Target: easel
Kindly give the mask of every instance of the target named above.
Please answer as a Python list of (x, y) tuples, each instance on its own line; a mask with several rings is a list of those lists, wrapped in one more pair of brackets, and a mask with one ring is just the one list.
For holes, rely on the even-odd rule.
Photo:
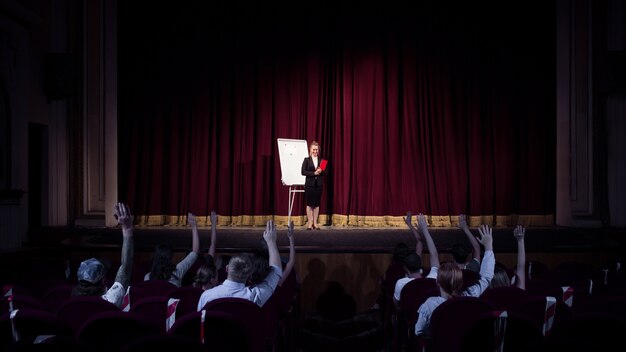
[(287, 227), (291, 222), (291, 217), (296, 193), (300, 193), (304, 192), (304, 189), (298, 187), (304, 187), (305, 181), (305, 177), (301, 172), (301, 166), (305, 158), (309, 156), (308, 151), (307, 140), (302, 140), (278, 138), (277, 143), (279, 154), (282, 174), (281, 181), (284, 186), (289, 186), (288, 212)]
[(304, 189), (299, 189), (295, 188), (299, 185), (291, 185), (289, 188), (289, 197), (288, 214), (288, 218), (287, 225), (288, 227), (291, 222), (290, 218), (291, 220), (292, 209), (294, 204), (295, 194), (304, 192)]

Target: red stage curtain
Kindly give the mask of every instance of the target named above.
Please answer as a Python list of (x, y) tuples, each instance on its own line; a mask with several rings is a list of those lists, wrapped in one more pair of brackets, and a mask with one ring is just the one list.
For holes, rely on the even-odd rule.
[[(331, 172), (326, 181), (320, 214), (360, 217), (402, 216), (408, 210), (443, 217), (464, 213), (474, 216), (536, 216), (550, 219), (555, 207), (555, 176), (554, 17), (549, 5), (529, 5), (495, 18), (483, 14), (485, 9), (464, 6), (453, 10), (428, 2), (419, 9), (398, 8), (358, 10), (315, 7), (295, 16), (281, 16), (259, 4), (250, 9), (207, 4), (171, 15), (166, 26), (135, 30), (137, 18), (120, 16), (120, 199), (128, 202), (136, 215), (183, 217), (189, 211), (202, 216), (214, 210), (221, 215), (240, 218), (242, 224), (256, 224), (266, 217), (288, 215), (288, 189), (282, 185), (276, 138), (319, 140), (322, 156), (330, 161)], [(303, 215), (303, 197), (297, 197), (294, 214)], [(149, 43), (144, 48), (137, 44), (140, 38)]]

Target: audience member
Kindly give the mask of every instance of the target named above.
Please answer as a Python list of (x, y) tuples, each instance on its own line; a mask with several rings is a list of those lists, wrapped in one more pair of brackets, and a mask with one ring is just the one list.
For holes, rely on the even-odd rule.
[(206, 303), (215, 299), (225, 297), (237, 297), (247, 299), (262, 307), (269, 298), (270, 298), (277, 286), (282, 276), (282, 267), (279, 253), (276, 241), (276, 230), (273, 221), (269, 220), (266, 225), (266, 229), (262, 235), (266, 243), (269, 256), (269, 264), (271, 268), (268, 274), (263, 281), (253, 287), (245, 286), (253, 272), (253, 264), (250, 254), (242, 254), (231, 257), (226, 269), (228, 275), (226, 280), (221, 284), (203, 292), (198, 303), (198, 311), (202, 310)]
[(209, 248), (205, 257), (205, 262), (212, 262), (215, 266), (216, 260), (216, 255), (217, 233), (216, 229), (217, 221), (217, 213), (213, 210), (210, 215), (211, 225), (211, 231), (210, 244)]
[(183, 277), (200, 256), (200, 244), (197, 226), (196, 218), (194, 214), (188, 212), (188, 221), (192, 229), (192, 251), (177, 264), (174, 264), (174, 255), (172, 246), (168, 244), (158, 244), (155, 249), (151, 271), (145, 274), (144, 280), (166, 280), (178, 287), (181, 287)]
[(440, 304), (453, 297), (458, 296), (471, 296), (478, 297), (488, 286), (493, 277), (495, 258), (493, 251), (492, 229), (485, 224), (478, 228), (480, 235), (478, 242), (484, 246), (485, 250), (480, 269), (480, 277), (477, 283), (468, 287), (462, 291), (463, 283), (463, 277), (462, 270), (454, 262), (448, 262), (442, 263), (440, 267), (431, 269), (437, 271), (437, 281), (440, 291), (440, 296), (430, 297), (422, 304), (418, 310), (418, 319), (415, 326), (415, 335), (419, 335), (430, 336), (429, 328), (430, 320), (433, 312)]
[(380, 283), (384, 287), (387, 281), (394, 281), (390, 284), (394, 285), (398, 278), (404, 274), (404, 258), (413, 252), (405, 242), (398, 242), (394, 247), (392, 253), (391, 261), (389, 265), (386, 269), (381, 278)]
[(202, 288), (204, 290), (214, 287), (218, 284), (218, 269), (215, 263), (216, 247), (217, 237), (216, 228), (217, 216), (215, 211), (212, 211), (210, 216), (211, 222), (211, 234), (210, 245), (206, 255), (204, 258), (204, 262), (197, 268), (193, 281), (193, 286)]
[(459, 226), (465, 234), (471, 246), (471, 252), (472, 256), (469, 261), (470, 249), (464, 244), (460, 243), (456, 243), (452, 246), (451, 251), (454, 261), (460, 269), (470, 270), (478, 273), (480, 269), (480, 259), (481, 253), (480, 246), (474, 235), (471, 232), (468, 226), (466, 216), (463, 214), (459, 214)]
[(283, 270), (282, 276), (277, 286), (282, 286), (285, 281), (291, 273), (295, 264), (295, 251), (294, 236), (293, 238), (294, 232), (294, 228), (293, 221), (290, 221), (288, 227), (289, 252), (288, 260)]
[(72, 296), (96, 296), (100, 295), (103, 299), (112, 303), (120, 308), (127, 288), (130, 282), (130, 275), (132, 266), (134, 246), (133, 233), (133, 222), (130, 210), (126, 204), (120, 203), (115, 204), (114, 216), (122, 227), (123, 240), (121, 254), (121, 262), (116, 275), (113, 285), (108, 289), (106, 285), (106, 268), (102, 261), (95, 258), (91, 258), (84, 261), (80, 264), (77, 273), (78, 282), (72, 291)]
[[(416, 239), (416, 244), (415, 251), (404, 258), (404, 267), (406, 274), (406, 276), (396, 281), (393, 299), (396, 305), (399, 303), (402, 290), (407, 283), (417, 278), (422, 278), (422, 258), (423, 246), (422, 239), (417, 229), (412, 224), (411, 220), (412, 216), (411, 212), (408, 212), (405, 221)], [(431, 238), (432, 246), (428, 244), (428, 240), (426, 240), (429, 252), (430, 264), (431, 268), (439, 265), (438, 252)], [(421, 213), (418, 219), (418, 226), (422, 226), (421, 222), (424, 222), (426, 230), (422, 229), (422, 236), (430, 238), (425, 218)], [(436, 278), (436, 271), (431, 270), (426, 278)]]
[(194, 287), (199, 287), (205, 290), (215, 287), (217, 284), (218, 277), (217, 276), (217, 270), (213, 262), (208, 262), (208, 261), (204, 263), (197, 269), (193, 284)]
[(228, 263), (230, 259), (230, 255), (222, 254), (216, 256), (217, 240), (217, 233), (216, 229), (217, 223), (217, 216), (215, 211), (211, 211), (211, 243), (209, 248), (205, 257), (205, 262), (208, 262), (212, 260), (216, 270), (217, 280), (217, 285), (225, 280), (227, 275), (225, 268)]
[(517, 261), (514, 276), (511, 278), (507, 269), (504, 265), (500, 265), (496, 264), (494, 271), (494, 276), (489, 287), (515, 286), (522, 289), (525, 289), (526, 278), (525, 265), (526, 260), (524, 239), (525, 233), (525, 228), (520, 225), (517, 225), (513, 232), (513, 234), (517, 242)]
[[(271, 269), (269, 263), (269, 259), (266, 241), (262, 240), (261, 241), (258, 248), (253, 251), (251, 256), (253, 269), (252, 273), (249, 278), (247, 284), (249, 286), (255, 286), (260, 283), (264, 281)], [(281, 267), (282, 269), (282, 262)]]

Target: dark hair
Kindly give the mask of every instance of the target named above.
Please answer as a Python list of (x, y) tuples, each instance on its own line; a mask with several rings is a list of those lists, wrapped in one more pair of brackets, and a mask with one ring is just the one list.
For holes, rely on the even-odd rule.
[(96, 283), (91, 283), (87, 281), (81, 280), (73, 287), (71, 292), (71, 296), (99, 296), (105, 294), (105, 286), (102, 280)]
[(258, 284), (262, 282), (266, 278), (270, 271), (269, 260), (269, 255), (267, 251), (259, 250), (254, 253), (252, 257), (253, 262), (253, 271), (251, 275), (249, 280), (249, 284), (253, 286)]
[(501, 265), (496, 264), (494, 268), (494, 275), (490, 283), (489, 287), (491, 288), (498, 287), (511, 286), (511, 279), (508, 274), (506, 268)]
[(411, 251), (406, 243), (402, 242), (396, 244), (393, 250), (392, 255), (392, 259), (393, 261), (404, 262), (404, 259)]
[(216, 267), (212, 262), (210, 263), (207, 262), (199, 267), (194, 278), (193, 287), (202, 287), (207, 284), (216, 277), (217, 273)]
[(155, 249), (151, 271), (149, 277), (152, 280), (169, 280), (174, 274), (174, 270), (177, 268), (173, 262), (173, 250), (171, 246), (166, 244), (158, 244)]
[(417, 253), (413, 252), (409, 254), (404, 258), (404, 265), (408, 272), (411, 273), (419, 273), (422, 267), (422, 259)]
[(451, 249), (451, 253), (453, 257), (455, 262), (459, 264), (464, 264), (467, 260), (468, 256), (470, 253), (470, 251), (468, 247), (458, 243), (453, 245)]

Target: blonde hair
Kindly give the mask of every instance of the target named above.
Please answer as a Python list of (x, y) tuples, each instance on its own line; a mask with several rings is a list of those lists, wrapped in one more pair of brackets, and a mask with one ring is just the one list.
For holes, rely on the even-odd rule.
[(246, 283), (248, 279), (251, 275), (254, 269), (252, 261), (251, 254), (247, 253), (242, 254), (238, 255), (231, 258), (228, 264), (227, 270), (228, 274), (228, 278), (236, 282), (242, 283)]

